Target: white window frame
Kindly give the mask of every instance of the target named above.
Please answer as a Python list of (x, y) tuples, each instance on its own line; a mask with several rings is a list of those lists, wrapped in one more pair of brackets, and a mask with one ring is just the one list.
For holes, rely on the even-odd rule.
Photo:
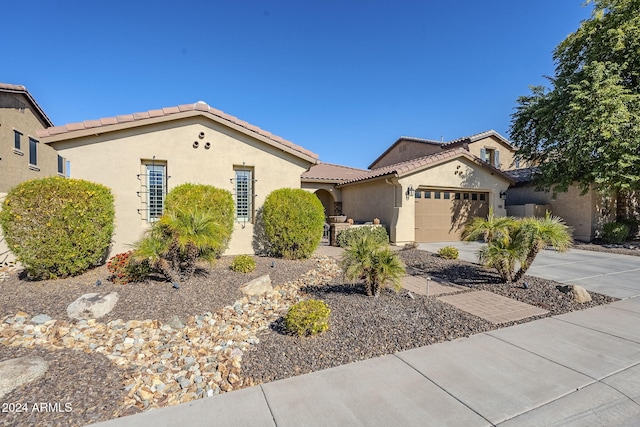
[(146, 200), (146, 218), (147, 222), (156, 222), (163, 215), (165, 198), (167, 193), (167, 182), (166, 164), (157, 162), (150, 163), (144, 162), (145, 172)]
[(254, 217), (253, 212), (254, 186), (253, 169), (244, 167), (234, 167), (234, 191), (235, 213), (236, 222), (253, 222)]

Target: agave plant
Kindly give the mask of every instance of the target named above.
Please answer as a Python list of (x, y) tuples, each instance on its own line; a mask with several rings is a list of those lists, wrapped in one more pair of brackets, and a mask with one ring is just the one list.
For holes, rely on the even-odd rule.
[(347, 248), (341, 262), (342, 269), (346, 278), (353, 281), (359, 280), (363, 280), (367, 295), (378, 297), (381, 290), (388, 284), (392, 284), (397, 292), (401, 287), (401, 279), (405, 273), (404, 265), (397, 255), (390, 250), (388, 246), (384, 246), (365, 235), (358, 238), (353, 241), (352, 245)]

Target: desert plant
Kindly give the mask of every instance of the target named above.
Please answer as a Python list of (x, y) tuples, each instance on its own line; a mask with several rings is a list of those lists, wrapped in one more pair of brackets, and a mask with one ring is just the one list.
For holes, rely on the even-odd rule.
[(608, 243), (619, 244), (624, 243), (628, 237), (630, 232), (630, 226), (622, 222), (610, 222), (603, 225), (603, 231), (602, 240)]
[(620, 222), (627, 225), (629, 228), (629, 233), (627, 237), (627, 239), (631, 238), (632, 239), (636, 238), (638, 235), (640, 225), (640, 221), (638, 218), (634, 217), (630, 217), (630, 218), (623, 219), (618, 222)]
[(212, 211), (201, 211), (196, 208), (185, 209), (175, 208), (165, 213), (160, 219), (135, 246), (135, 258), (139, 260), (147, 260), (152, 267), (157, 269), (171, 282), (188, 279), (194, 274), (197, 260), (202, 259), (212, 262), (217, 258), (221, 244), (220, 235), (223, 228), (216, 220)]
[(213, 253), (213, 257), (220, 257), (228, 247), (233, 230), (234, 214), (234, 207), (233, 196), (229, 191), (220, 189), (210, 185), (186, 183), (178, 186), (174, 188), (167, 194), (165, 202), (165, 212), (169, 214), (173, 212), (189, 212), (196, 210), (203, 215), (210, 217), (212, 221), (218, 224), (217, 238), (217, 242), (210, 242), (210, 249)]
[(351, 227), (341, 231), (338, 233), (336, 238), (338, 246), (345, 248), (350, 246), (357, 240), (364, 236), (369, 236), (370, 239), (382, 245), (385, 245), (389, 243), (389, 238), (386, 229), (381, 226), (361, 226), (357, 227)]
[(254, 271), (256, 267), (256, 262), (251, 256), (247, 255), (237, 255), (233, 260), (230, 266), (230, 269), (235, 272), (248, 273)]
[(349, 280), (363, 280), (367, 295), (378, 297), (382, 288), (391, 283), (397, 292), (401, 287), (401, 279), (405, 274), (405, 269), (403, 264), (396, 253), (392, 252), (388, 246), (384, 246), (374, 240), (369, 236), (361, 236), (346, 250), (341, 261), (341, 266), (345, 277)]
[(59, 278), (80, 274), (91, 267), (103, 263), (113, 235), (115, 213), (113, 196), (110, 190), (102, 185), (82, 180), (57, 177), (50, 177), (23, 182), (12, 189), (5, 198), (0, 213), (0, 222), (7, 245), (24, 267), (29, 277), (36, 279), (46, 279)]
[(299, 336), (314, 335), (329, 329), (329, 318), (331, 310), (326, 303), (320, 300), (305, 300), (297, 303), (290, 307), (285, 317), (285, 327), (288, 332)]
[(107, 264), (107, 268), (111, 275), (109, 279), (114, 283), (125, 284), (132, 282), (138, 282), (144, 280), (151, 272), (151, 268), (147, 260), (144, 260), (140, 262), (136, 261), (132, 255), (133, 251), (126, 252), (117, 254), (110, 258)]
[(288, 259), (298, 259), (310, 257), (319, 245), (323, 233), (325, 219), (323, 206), (319, 199), (314, 194), (301, 189), (282, 188), (274, 191), (268, 195), (262, 209), (260, 227), (264, 230), (264, 234), (268, 242), (268, 247), (271, 255)]
[(559, 251), (566, 251), (571, 247), (573, 242), (570, 230), (559, 217), (551, 216), (548, 212), (544, 218), (523, 218), (519, 219), (504, 217), (495, 217), (491, 210), (487, 218), (474, 218), (465, 228), (462, 235), (464, 240), (471, 241), (483, 236), (488, 245), (478, 252), (479, 261), (487, 267), (495, 268), (504, 282), (516, 282), (520, 280), (534, 261), (539, 251), (551, 246)]
[(439, 249), (437, 253), (439, 257), (447, 259), (457, 259), (459, 256), (459, 252), (455, 247), (451, 246), (446, 246), (444, 247)]

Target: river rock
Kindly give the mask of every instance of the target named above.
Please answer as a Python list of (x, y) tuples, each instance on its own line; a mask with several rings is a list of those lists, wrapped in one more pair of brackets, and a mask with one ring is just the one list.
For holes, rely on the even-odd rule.
[(44, 375), (48, 368), (48, 363), (42, 357), (31, 357), (26, 356), (12, 359), (0, 362), (0, 399), (16, 388), (22, 385), (38, 379)]
[(118, 300), (118, 293), (113, 292), (103, 296), (97, 293), (92, 293), (84, 294), (69, 305), (67, 309), (68, 316), (73, 319), (98, 319), (109, 313), (113, 308)]

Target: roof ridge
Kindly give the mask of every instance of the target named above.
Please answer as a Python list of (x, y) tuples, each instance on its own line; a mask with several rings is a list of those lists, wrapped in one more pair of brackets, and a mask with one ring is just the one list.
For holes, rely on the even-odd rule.
[(24, 85), (17, 85), (6, 83), (0, 83), (0, 91), (5, 91), (19, 93), (23, 94), (33, 105), (45, 123), (49, 127), (54, 127), (53, 123), (31, 94)]
[(39, 132), (39, 136), (46, 137), (82, 130), (91, 129), (107, 126), (161, 117), (167, 117), (176, 114), (187, 112), (198, 112), (207, 113), (269, 139), (270, 140), (313, 158), (317, 160), (319, 156), (303, 147), (231, 115), (210, 106), (205, 101), (198, 101), (193, 103), (167, 107), (132, 113), (70, 123), (45, 129)]

